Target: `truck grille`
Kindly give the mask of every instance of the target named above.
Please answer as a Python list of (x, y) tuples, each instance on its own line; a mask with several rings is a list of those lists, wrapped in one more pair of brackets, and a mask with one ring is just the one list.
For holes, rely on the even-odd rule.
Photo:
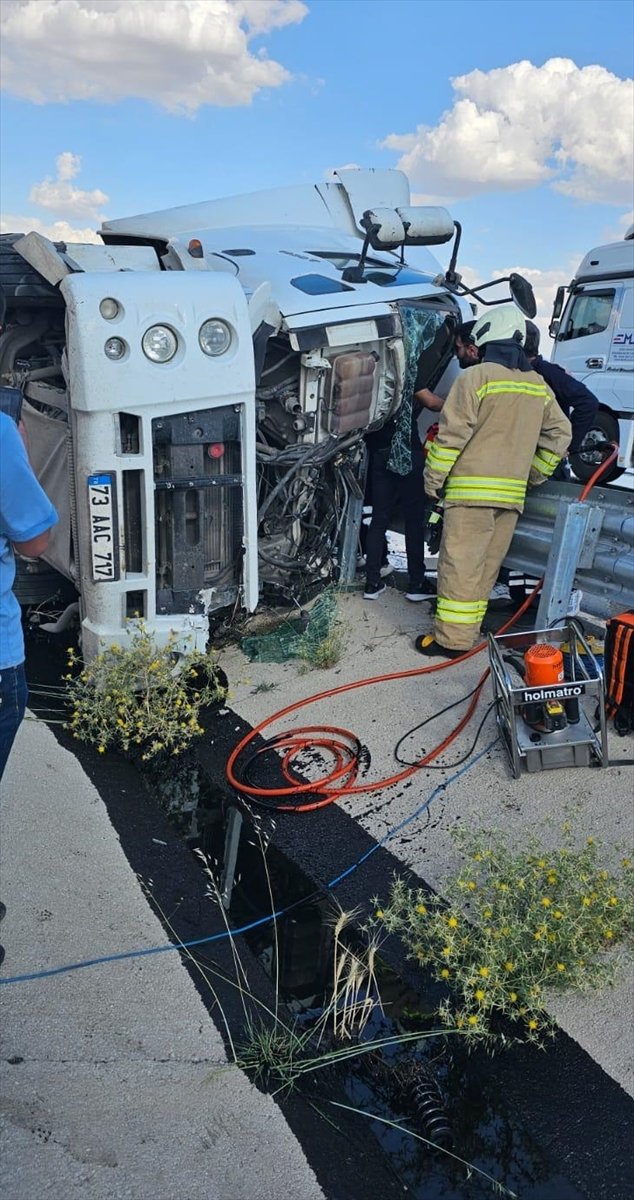
[(241, 471), (241, 447), (239, 439), (239, 417), (232, 406), (178, 416), (156, 419), (152, 422), (154, 467), (157, 561), (156, 567), (157, 613), (194, 613), (222, 607), (234, 600), (240, 577), (243, 527), (243, 477)]

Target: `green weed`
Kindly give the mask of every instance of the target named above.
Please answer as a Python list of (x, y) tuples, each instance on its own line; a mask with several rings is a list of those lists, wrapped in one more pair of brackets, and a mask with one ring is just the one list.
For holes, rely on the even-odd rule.
[(96, 745), (99, 753), (112, 749), (135, 754), (144, 762), (165, 755), (180, 755), (203, 730), (198, 719), (202, 707), (225, 697), (226, 689), (219, 683), (215, 658), (198, 652), (176, 653), (175, 636), (171, 635), (166, 645), (160, 647), (142, 623), (138, 621), (127, 648), (114, 644), (73, 675), (72, 670), (80, 662), (72, 649), (68, 654), (69, 672), (65, 677), (66, 694), (72, 713), (68, 726), (76, 738)]
[(523, 849), (509, 848), (496, 831), (460, 835), (458, 839), (466, 861), (456, 875), (443, 881), (443, 898), (410, 888), (401, 880), (395, 880), (388, 904), (377, 910), (376, 919), (382, 928), (400, 935), (413, 957), (447, 987), (450, 996), (442, 1002), (438, 1013), (444, 1025), (479, 1040), (506, 1035), (496, 1034), (495, 1017), (501, 1014), (514, 1025), (519, 1039), (541, 1043), (553, 1032), (554, 1022), (545, 1010), (548, 992), (585, 991), (612, 983), (618, 960), (612, 949), (632, 935), (634, 924), (634, 871), (631, 858), (623, 858), (621, 874), (613, 874), (600, 864), (598, 846), (591, 837), (579, 850), (569, 838), (559, 849), (547, 850), (535, 842)]

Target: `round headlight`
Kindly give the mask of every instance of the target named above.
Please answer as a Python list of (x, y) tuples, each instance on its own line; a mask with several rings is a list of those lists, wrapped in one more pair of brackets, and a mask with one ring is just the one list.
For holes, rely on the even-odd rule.
[(104, 319), (112, 320), (119, 314), (119, 304), (114, 298), (106, 297), (100, 302), (99, 309), (100, 313)]
[(178, 342), (176, 335), (171, 328), (163, 325), (156, 325), (149, 328), (143, 336), (142, 341), (143, 352), (152, 361), (159, 363), (165, 363), (172, 359), (177, 352)]
[(204, 322), (199, 331), (199, 343), (202, 350), (207, 356), (218, 356), (224, 354), (230, 347), (232, 339), (231, 329), (224, 321), (217, 319), (211, 319)]
[(112, 337), (107, 340), (104, 346), (104, 351), (107, 357), (112, 360), (119, 360), (124, 357), (126, 350), (126, 343), (121, 339), (117, 337)]

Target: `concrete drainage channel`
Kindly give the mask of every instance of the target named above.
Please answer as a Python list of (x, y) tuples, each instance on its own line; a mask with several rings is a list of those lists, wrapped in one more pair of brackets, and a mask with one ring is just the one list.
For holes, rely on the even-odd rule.
[[(386, 1126), (331, 1106), (331, 1100), (403, 1124), (436, 1141), (445, 1121), (455, 1154), (471, 1162), (526, 1200), (626, 1200), (632, 1175), (629, 1152), (633, 1104), (626, 1094), (568, 1037), (561, 1033), (546, 1054), (524, 1045), (490, 1058), (481, 1050), (467, 1057), (436, 1042), (424, 1056), (397, 1053), (345, 1071), (324, 1070), (307, 1076), (307, 1084), (277, 1098), (328, 1198), (333, 1200), (411, 1195), (417, 1200), (457, 1200), (491, 1194), (491, 1184), (476, 1175), (468, 1179), (455, 1164)], [(180, 831), (166, 817), (157, 779), (142, 778), (130, 762), (108, 756), (107, 760), (72, 740), (60, 726), (52, 726), (60, 741), (75, 753), (103, 799), (133, 870), (150, 885), (153, 901), (182, 942), (224, 933), (220, 910), (206, 898), (206, 878), (191, 850), (191, 816), (179, 819)], [(325, 813), (277, 817), (268, 854), (275, 903), (279, 909), (320, 888), (370, 849), (372, 839), (340, 808), (334, 805)], [(185, 800), (199, 787), (194, 832), (214, 858), (222, 855), (225, 813), (232, 800), (223, 782), (227, 754), (249, 727), (231, 712), (221, 719), (209, 712), (206, 717), (208, 732), (181, 782)], [(318, 1007), (327, 968), (328, 937), (323, 920), (332, 907), (322, 900), (296, 910), (297, 919), (277, 928), (283, 940), (283, 1000), (295, 1011)], [(234, 985), (235, 967), (228, 938), (201, 947), (196, 956), (228, 981), (214, 976), (215, 997), (191, 959), (183, 959), (219, 1028), (219, 1001), (231, 1036), (238, 1037), (244, 1026), (244, 1010)], [(390, 1028), (406, 1029), (412, 1013), (431, 1008), (434, 998), (420, 995), (421, 978), (390, 939), (382, 946), (382, 981), (390, 1003)], [(242, 838), (232, 916), (237, 924), (265, 916), (271, 908), (258, 850), (254, 855), (248, 828)], [(337, 888), (337, 901), (343, 908), (367, 910), (367, 898), (383, 890), (387, 878), (404, 867), (383, 848)], [(236, 938), (252, 992), (271, 1009), (277, 1001), (265, 964), (271, 959), (271, 930), (266, 925), (250, 945)], [(30, 680), (51, 681), (63, 672), (56, 652), (38, 642), (29, 665)], [(171, 780), (167, 802), (178, 809), (178, 780)]]
[[(357, 1057), (336, 1073), (351, 1105), (380, 1119), (368, 1125), (407, 1193), (416, 1200), (428, 1200), (431, 1196), (454, 1200), (490, 1194), (492, 1185), (474, 1172), (469, 1182), (457, 1162), (385, 1122), (394, 1122), (459, 1156), (521, 1197), (555, 1196), (560, 1200), (582, 1200), (583, 1194), (550, 1163), (529, 1133), (516, 1124), (494, 1088), (482, 1081), (476, 1062), (459, 1042), (452, 1045), (439, 1036), (419, 1043), (387, 1046), (384, 1050)], [(237, 926), (256, 920), (270, 909), (268, 886), (270, 881), (276, 908), (283, 910), (304, 897), (308, 903), (278, 921), (275, 937), (270, 923), (245, 936), (258, 961), (271, 965), (277, 940), (280, 966), (279, 993), (301, 1025), (317, 1020), (332, 979), (332, 934), (338, 910), (327, 896), (315, 901), (315, 883), (272, 844), (267, 851), (267, 873), (263, 868), (259, 844), (246, 829), (236, 865), (237, 880), (230, 915)], [(440, 997), (432, 983), (421, 992), (408, 983), (384, 960), (377, 969), (383, 1012), (376, 1010), (365, 1029), (362, 1043), (433, 1028), (435, 1024), (430, 1012)], [(222, 843), (220, 824), (214, 822), (203, 842), (213, 858)], [(356, 949), (355, 931), (347, 930), (349, 943)]]

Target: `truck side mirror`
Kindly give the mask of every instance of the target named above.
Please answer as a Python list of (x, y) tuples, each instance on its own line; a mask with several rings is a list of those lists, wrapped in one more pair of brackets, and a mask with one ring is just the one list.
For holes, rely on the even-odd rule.
[(386, 250), (392, 250), (403, 244), (405, 237), (405, 230), (402, 219), (395, 209), (378, 208), (373, 210), (366, 210), (360, 222), (366, 231), (366, 241), (375, 251)]
[(536, 303), (532, 286), (527, 279), (516, 273), (512, 273), (509, 277), (509, 288), (513, 300), (524, 316), (530, 319), (535, 317), (537, 309)]
[(560, 326), (559, 320), (563, 308), (566, 290), (564, 286), (559, 286), (557, 290), (553, 306), (553, 310), (551, 320), (549, 327), (549, 334), (551, 338), (556, 338), (558, 334)]
[(404, 244), (408, 246), (426, 246), (446, 243), (454, 237), (454, 222), (447, 210), (441, 207), (421, 206), (400, 207), (396, 210), (403, 223), (405, 233)]

